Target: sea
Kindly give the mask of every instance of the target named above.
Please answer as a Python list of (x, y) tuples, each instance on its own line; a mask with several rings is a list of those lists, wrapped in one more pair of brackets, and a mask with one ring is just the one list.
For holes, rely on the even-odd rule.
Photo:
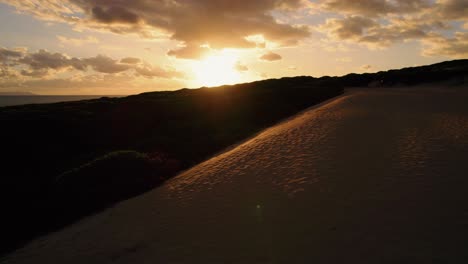
[(52, 95), (54, 96), (39, 95), (29, 96), (30, 95), (25, 96), (21, 95), (20, 96), (16, 95), (10, 95), (6, 96), (2, 95), (0, 98), (0, 107), (9, 106), (19, 105), (32, 104), (40, 104), (53, 103), (62, 102), (77, 101), (84, 100), (95, 99), (103, 97), (122, 97), (122, 95), (117, 96), (111, 95), (83, 95), (61, 96)]

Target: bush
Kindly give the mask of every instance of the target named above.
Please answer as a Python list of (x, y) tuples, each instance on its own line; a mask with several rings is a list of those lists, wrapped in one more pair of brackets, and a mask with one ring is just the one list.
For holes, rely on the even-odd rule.
[(102, 207), (107, 205), (133, 196), (148, 190), (159, 184), (165, 180), (165, 176), (170, 175), (170, 170), (178, 170), (177, 166), (173, 165), (175, 162), (156, 154), (151, 155), (141, 153), (134, 151), (116, 151), (94, 160), (84, 165), (66, 172), (59, 176), (56, 183), (56, 197), (61, 200), (64, 207), (67, 208), (74, 204), (73, 210), (78, 212), (79, 208), (85, 211)]

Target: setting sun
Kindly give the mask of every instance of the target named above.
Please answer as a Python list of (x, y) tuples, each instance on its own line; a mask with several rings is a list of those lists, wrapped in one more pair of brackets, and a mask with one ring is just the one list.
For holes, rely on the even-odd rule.
[(218, 86), (226, 84), (233, 84), (237, 83), (241, 81), (241, 77), (240, 73), (236, 69), (236, 65), (238, 62), (238, 55), (233, 52), (226, 51), (222, 51), (211, 55), (199, 61), (193, 62), (193, 71), (195, 75), (195, 80), (198, 85), (211, 87), (212, 86)]

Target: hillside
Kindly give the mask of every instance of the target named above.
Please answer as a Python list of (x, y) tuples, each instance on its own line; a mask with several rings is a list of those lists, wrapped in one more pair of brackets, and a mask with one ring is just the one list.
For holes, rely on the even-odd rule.
[(196, 164), (223, 149), (282, 119), (310, 106), (342, 93), (343, 88), (314, 85), (314, 78), (300, 77), (215, 88), (185, 89), (174, 92), (155, 92), (120, 98), (111, 98), (50, 104), (17, 106), (0, 108), (2, 151), (1, 204), (5, 211), (2, 228), (4, 250), (32, 237), (55, 229), (116, 202), (134, 196), (151, 189), (178, 172)]
[(348, 90), (346, 94), (309, 109), (263, 131), (245, 142), (199, 164), (169, 180), (163, 185), (137, 197), (125, 201), (59, 231), (37, 239), (3, 259), (9, 264), (64, 263), (70, 264), (141, 263), (353, 263), (361, 264), (390, 263), (467, 263), (466, 239), (468, 232), (467, 162), (468, 152), (468, 90), (461, 87), (433, 88), (362, 89)]
[(283, 119), (311, 106), (343, 93), (344, 87), (379, 87), (417, 85), (442, 82), (458, 85), (466, 84), (468, 72), (468, 60), (460, 60), (427, 66), (361, 75), (352, 74), (341, 77), (326, 77), (318, 78), (306, 77), (284, 78), (215, 88), (185, 89), (173, 92), (153, 92), (121, 98), (104, 98), (83, 101), (38, 105), (29, 105), (0, 108), (2, 151), (1, 204), (5, 211), (2, 228), (5, 244), (2, 249), (10, 249), (33, 237), (56, 229), (117, 202), (149, 190), (175, 174), (200, 162), (229, 146)]

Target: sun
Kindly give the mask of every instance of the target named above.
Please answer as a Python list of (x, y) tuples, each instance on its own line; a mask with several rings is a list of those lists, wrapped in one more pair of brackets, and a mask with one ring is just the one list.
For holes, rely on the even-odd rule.
[(214, 53), (199, 61), (194, 62), (194, 64), (192, 68), (195, 75), (195, 81), (198, 85), (210, 87), (223, 85), (228, 84), (233, 84), (241, 82), (241, 74), (236, 69), (236, 65), (238, 61), (239, 57), (235, 52), (225, 50)]

